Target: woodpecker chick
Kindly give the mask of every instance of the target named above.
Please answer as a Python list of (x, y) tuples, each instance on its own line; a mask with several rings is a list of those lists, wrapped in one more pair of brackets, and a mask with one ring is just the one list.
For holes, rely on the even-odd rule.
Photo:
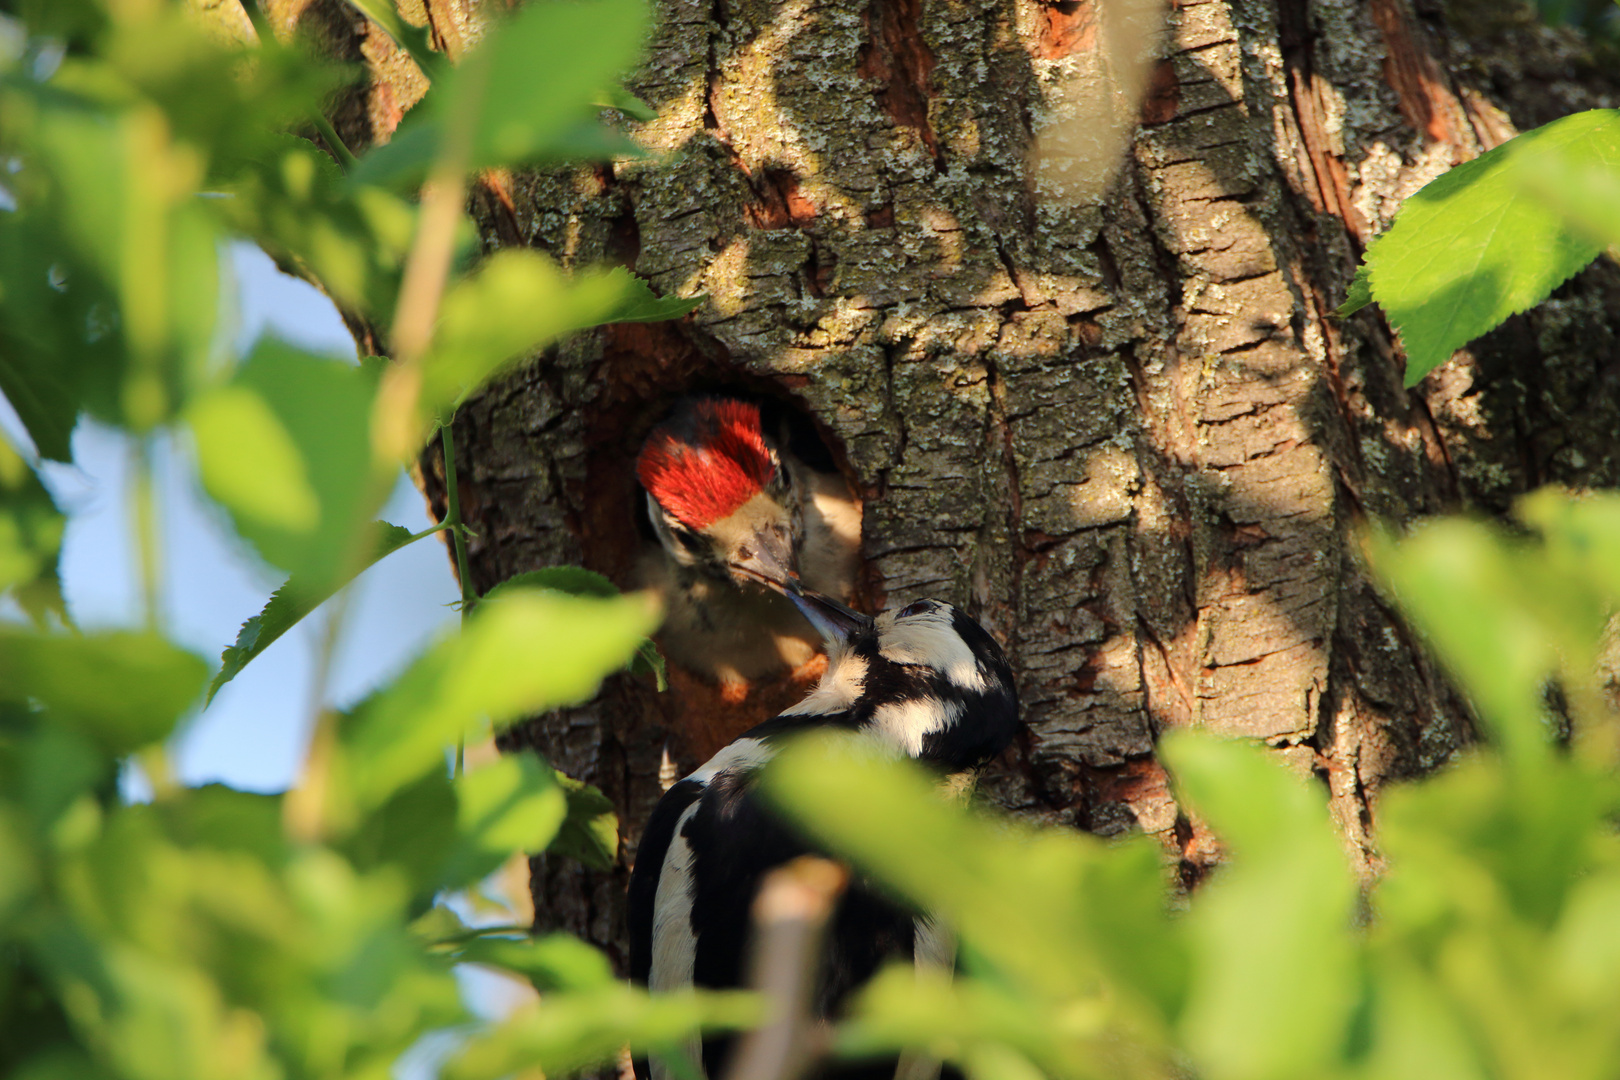
[(642, 580), (665, 594), (668, 610), (662, 641), (671, 660), (719, 682), (743, 682), (802, 664), (818, 651), (817, 636), (782, 593), (805, 586), (843, 598), (853, 585), (860, 531), (860, 508), (835, 468), (812, 468), (805, 454), (795, 453), (785, 424), (768, 433), (759, 406), (736, 399), (700, 397), (680, 401), (671, 417), (648, 434), (637, 460), (637, 476), (646, 492), (646, 509), (660, 547), (642, 560)]
[[(952, 789), (965, 790), (979, 770), (1010, 743), (1020, 722), (1012, 674), (999, 646), (974, 620), (947, 603), (926, 599), (870, 619), (826, 597), (808, 593), (795, 600), (827, 639), (829, 663), (821, 681), (803, 701), (738, 738), (666, 792), (649, 819), (633, 869), (629, 894), (631, 977), (657, 992), (688, 987), (729, 988), (743, 985), (751, 905), (767, 872), (811, 850), (754, 792), (755, 775), (786, 737), (815, 727), (853, 730), (933, 768)], [(827, 934), (814, 1004), (821, 1018), (836, 1019), (850, 994), (866, 982), (886, 960), (898, 958), (949, 968), (954, 953), (948, 937), (928, 918), (907, 912), (858, 879), (841, 899)], [(688, 1048), (710, 1078), (721, 1077), (732, 1039), (714, 1036)], [(653, 1076), (668, 1075), (656, 1061)]]

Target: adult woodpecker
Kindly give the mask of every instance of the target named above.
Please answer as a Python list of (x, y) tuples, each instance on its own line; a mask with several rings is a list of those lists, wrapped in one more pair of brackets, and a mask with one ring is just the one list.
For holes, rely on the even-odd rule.
[[(940, 773), (942, 782), (959, 790), (1010, 743), (1020, 722), (1012, 674), (999, 646), (972, 618), (947, 603), (924, 599), (871, 619), (815, 594), (795, 598), (828, 641), (829, 668), (805, 700), (744, 734), (666, 792), (650, 817), (637, 856), (628, 891), (631, 977), (656, 992), (688, 987), (729, 988), (743, 984), (750, 908), (766, 873), (811, 850), (797, 832), (780, 821), (754, 793), (754, 776), (786, 737), (813, 728), (843, 728), (867, 735)], [(850, 993), (869, 979), (886, 960), (902, 957), (946, 967), (953, 960), (948, 938), (927, 919), (907, 912), (857, 880), (841, 899), (828, 928), (815, 1004), (821, 1017), (836, 1018)], [(731, 1039), (716, 1036), (690, 1048), (711, 1080), (721, 1078)]]
[(819, 651), (819, 638), (781, 591), (798, 584), (847, 600), (858, 562), (860, 506), (812, 432), (801, 431), (784, 417), (767, 425), (757, 404), (729, 398), (694, 397), (680, 400), (671, 416), (648, 435), (638, 455), (637, 475), (647, 495), (646, 508), (659, 544), (640, 561), (641, 581), (665, 594), (667, 613), (661, 641), (669, 658), (687, 668), (720, 683), (742, 683), (802, 665)]

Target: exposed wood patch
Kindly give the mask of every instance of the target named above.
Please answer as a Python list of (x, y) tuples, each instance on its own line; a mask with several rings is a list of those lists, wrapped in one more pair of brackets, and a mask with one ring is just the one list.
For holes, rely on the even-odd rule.
[(1141, 110), (1141, 123), (1150, 126), (1169, 122), (1176, 117), (1180, 102), (1180, 87), (1174, 64), (1171, 60), (1161, 60), (1154, 66), (1144, 97)]
[(1040, 34), (1034, 52), (1038, 58), (1049, 60), (1061, 59), (1090, 49), (1095, 45), (1098, 29), (1097, 5), (1089, 0), (1044, 0), (1039, 4), (1040, 16)]
[(791, 170), (779, 168), (766, 168), (758, 182), (750, 184), (759, 200), (744, 208), (744, 215), (749, 225), (756, 229), (773, 230), (808, 226), (817, 217), (817, 207), (801, 190), (797, 176)]
[(1421, 41), (1421, 31), (1415, 26), (1403, 0), (1370, 0), (1369, 10), (1383, 37), (1386, 50), (1385, 71), (1387, 82), (1397, 95), (1399, 109), (1406, 120), (1429, 140), (1460, 148), (1466, 147), (1471, 142), (1461, 128), (1459, 105), (1428, 48)]
[(898, 125), (916, 129), (940, 171), (944, 168), (943, 155), (929, 115), (929, 105), (934, 93), (930, 78), (936, 59), (922, 36), (920, 27), (922, 0), (874, 0), (861, 17), (866, 38), (857, 55), (858, 73), (881, 84), (874, 94), (880, 109)]

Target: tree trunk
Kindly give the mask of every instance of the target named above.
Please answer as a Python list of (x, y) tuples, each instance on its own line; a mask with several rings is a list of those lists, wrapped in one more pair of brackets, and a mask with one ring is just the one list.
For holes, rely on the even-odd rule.
[[(632, 462), (641, 437), (685, 391), (718, 388), (789, 400), (817, 421), (864, 507), (865, 603), (877, 607), (931, 594), (965, 606), (1007, 645), (1029, 730), (984, 784), (994, 801), (1030, 818), (1112, 834), (1136, 827), (1163, 837), (1192, 883), (1217, 855), (1214, 842), (1179, 810), (1152, 749), (1158, 731), (1187, 723), (1264, 740), (1296, 768), (1323, 781), (1354, 858), (1369, 867), (1380, 786), (1436, 766), (1473, 737), (1465, 708), (1370, 582), (1356, 554), (1359, 526), (1472, 506), (1499, 513), (1514, 494), (1543, 483), (1614, 484), (1618, 478), (1615, 272), (1604, 264), (1407, 393), (1399, 349), (1376, 312), (1334, 319), (1361, 250), (1421, 184), (1515, 132), (1614, 96), (1576, 40), (1492, 2), (1444, 15), (1432, 0), (1208, 0), (1155, 11), (1145, 40), (1124, 0), (661, 0), (649, 58), (630, 84), (660, 115), (636, 131), (651, 159), (546, 173), (485, 176), (472, 203), (489, 244), (532, 244), (571, 264), (622, 261), (666, 293), (709, 295), (696, 314), (676, 324), (611, 327), (575, 338), (466, 406), (457, 419), (462, 507), (477, 534), (472, 565), (479, 589), (537, 565), (582, 562), (629, 586), (640, 533)], [(670, 694), (617, 677), (592, 704), (538, 718), (511, 737), (607, 792), (620, 808), (627, 867), (667, 752), (679, 772), (798, 691), (788, 679), (739, 707), (681, 673)], [(540, 858), (533, 886), (539, 917), (622, 954), (624, 872), (599, 874)], [(1121, 165), (1099, 192), (1079, 186), (1131, 87), (1134, 41), (1150, 49), (1138, 121), (1120, 132)], [(430, 449), (423, 480), (442, 510), (442, 463)]]

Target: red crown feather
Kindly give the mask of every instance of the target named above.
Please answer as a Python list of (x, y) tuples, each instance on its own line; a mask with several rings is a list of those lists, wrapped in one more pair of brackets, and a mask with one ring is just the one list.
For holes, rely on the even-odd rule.
[[(691, 528), (701, 529), (728, 516), (765, 487), (775, 469), (762, 435), (759, 407), (744, 401), (703, 399), (694, 404), (688, 417), (677, 418), (655, 428), (644, 444), (637, 462), (638, 479), (664, 510)], [(696, 428), (689, 435), (681, 428)]]

